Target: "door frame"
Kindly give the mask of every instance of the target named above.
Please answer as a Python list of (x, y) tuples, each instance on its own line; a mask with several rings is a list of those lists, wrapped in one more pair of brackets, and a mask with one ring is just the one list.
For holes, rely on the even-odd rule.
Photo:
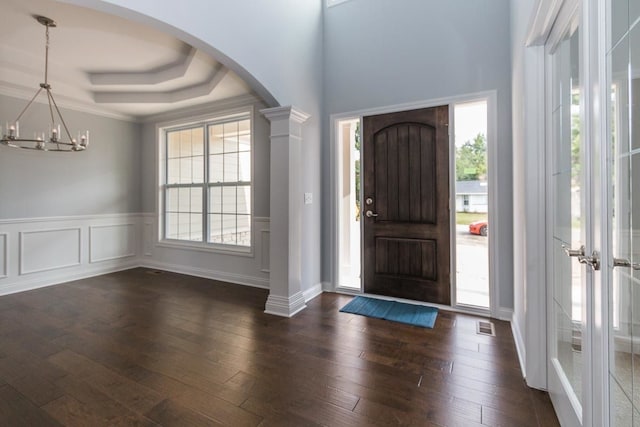
[[(445, 105), (449, 105), (449, 140), (450, 182), (455, 184), (455, 169), (454, 110), (455, 104), (484, 100), (487, 102), (487, 125), (488, 187), (489, 223), (499, 224), (500, 219), (498, 209), (499, 196), (495, 189), (498, 182), (497, 167), (497, 91), (493, 90), (468, 94), (374, 108), (358, 110), (330, 115), (330, 197), (329, 201), (330, 217), (330, 227), (329, 243), (332, 253), (330, 260), (331, 283), (325, 285), (325, 290), (351, 294), (362, 294), (362, 285), (360, 290), (340, 286), (339, 281), (340, 266), (339, 261), (340, 252), (339, 243), (339, 206), (340, 190), (339, 170), (340, 151), (338, 145), (338, 123), (343, 120), (355, 119), (361, 122), (364, 116), (399, 112)], [(486, 310), (468, 306), (457, 305), (455, 274), (451, 274), (451, 306), (442, 306), (435, 304), (428, 304), (448, 310), (481, 315), (511, 321), (513, 309), (500, 306), (499, 295), (502, 284), (499, 280), (502, 263), (497, 254), (497, 243), (501, 234), (501, 227), (494, 226), (491, 230), (491, 237), (489, 241), (489, 283), (490, 307)], [(451, 244), (450, 265), (451, 271), (455, 272), (456, 261), (455, 246), (455, 227), (451, 227)], [(455, 185), (450, 185), (450, 206), (455, 206)], [(455, 209), (451, 209), (451, 223), (455, 225)], [(361, 249), (361, 261), (363, 254)]]

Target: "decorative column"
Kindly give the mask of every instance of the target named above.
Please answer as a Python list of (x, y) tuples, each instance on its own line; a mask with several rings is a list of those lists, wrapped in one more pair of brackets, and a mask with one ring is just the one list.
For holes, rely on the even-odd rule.
[(303, 199), (301, 184), (302, 179), (301, 160), (302, 125), (310, 116), (290, 106), (264, 109), (260, 112), (271, 122), (270, 180), (270, 291), (265, 308), (265, 313), (287, 317), (291, 317), (307, 307), (301, 290), (301, 264), (302, 220)]

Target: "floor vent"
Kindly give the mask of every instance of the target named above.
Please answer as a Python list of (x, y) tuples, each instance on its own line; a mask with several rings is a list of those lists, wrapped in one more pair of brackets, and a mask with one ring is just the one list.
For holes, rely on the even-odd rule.
[(483, 321), (478, 321), (477, 324), (477, 334), (483, 335), (494, 336), (495, 336), (495, 329), (494, 324), (493, 322)]
[(159, 275), (163, 274), (163, 271), (159, 270), (147, 270), (146, 273), (148, 274), (155, 275)]

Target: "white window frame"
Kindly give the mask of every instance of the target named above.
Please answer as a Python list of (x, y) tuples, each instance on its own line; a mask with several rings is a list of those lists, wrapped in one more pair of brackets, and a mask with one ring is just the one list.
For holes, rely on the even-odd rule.
[[(156, 124), (157, 145), (156, 149), (157, 186), (157, 246), (176, 249), (186, 249), (205, 252), (220, 253), (251, 257), (253, 256), (256, 239), (254, 204), (255, 197), (254, 192), (255, 167), (254, 146), (255, 120), (253, 106), (218, 112), (212, 115), (205, 115), (180, 119), (162, 123)], [(207, 126), (231, 121), (248, 119), (250, 123), (250, 138), (251, 174), (249, 183), (251, 190), (251, 207), (249, 215), (251, 227), (251, 241), (250, 246), (240, 246), (220, 243), (216, 243), (171, 239), (165, 238), (166, 222), (166, 207), (165, 192), (168, 154), (167, 149), (167, 132), (175, 130), (201, 126), (205, 127), (205, 146), (208, 142)], [(203, 237), (208, 236), (208, 190), (210, 183), (206, 182), (207, 174), (202, 185), (205, 190), (203, 196)], [(207, 150), (205, 147), (205, 170), (208, 166)]]

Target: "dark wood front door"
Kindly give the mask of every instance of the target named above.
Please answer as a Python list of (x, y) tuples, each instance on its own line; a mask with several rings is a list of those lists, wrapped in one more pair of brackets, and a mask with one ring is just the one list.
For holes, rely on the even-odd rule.
[(362, 207), (364, 226), (364, 291), (369, 293), (450, 305), (450, 239), (448, 106), (365, 117), (363, 121), (363, 194)]

